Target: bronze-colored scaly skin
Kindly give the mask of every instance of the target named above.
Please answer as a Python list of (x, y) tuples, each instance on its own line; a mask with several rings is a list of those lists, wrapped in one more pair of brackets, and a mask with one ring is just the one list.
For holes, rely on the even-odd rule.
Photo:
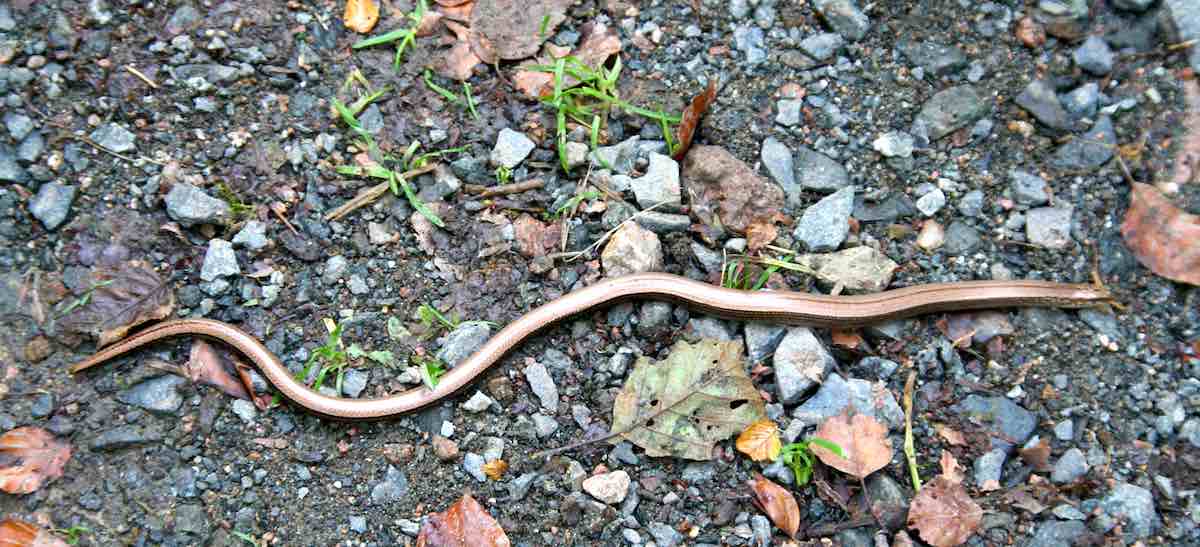
[(1101, 287), (1034, 281), (980, 281), (922, 285), (863, 295), (829, 296), (777, 291), (744, 291), (722, 288), (667, 273), (642, 273), (602, 281), (563, 296), (533, 310), (502, 329), (471, 356), (444, 374), (434, 390), (422, 387), (379, 399), (344, 399), (320, 395), (295, 379), (282, 362), (256, 339), (231, 324), (205, 319), (184, 319), (161, 322), (100, 351), (70, 368), (77, 373), (156, 341), (176, 335), (199, 335), (225, 342), (244, 354), (285, 398), (315, 414), (341, 420), (367, 420), (393, 417), (433, 404), (467, 386), (519, 344), (542, 329), (566, 317), (621, 300), (636, 298), (663, 299), (681, 303), (703, 312), (724, 317), (824, 327), (856, 327), (936, 312), (1028, 306), (1074, 308), (1095, 306), (1112, 301), (1109, 292)]

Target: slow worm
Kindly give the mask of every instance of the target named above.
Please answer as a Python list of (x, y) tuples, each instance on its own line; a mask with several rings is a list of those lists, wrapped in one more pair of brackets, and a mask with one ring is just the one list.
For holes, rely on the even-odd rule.
[(443, 375), (434, 390), (422, 387), (378, 399), (348, 399), (326, 396), (315, 392), (293, 377), (282, 362), (256, 339), (233, 325), (208, 319), (179, 319), (158, 323), (104, 349), (73, 366), (70, 371), (77, 373), (156, 341), (178, 335), (198, 335), (222, 341), (244, 354), (285, 398), (317, 415), (341, 420), (367, 420), (393, 417), (433, 404), (467, 386), (520, 343), (559, 320), (613, 302), (635, 298), (665, 299), (722, 317), (824, 327), (858, 327), (935, 312), (1030, 306), (1072, 308), (1091, 307), (1111, 301), (1110, 294), (1104, 287), (1036, 281), (977, 281), (920, 285), (871, 294), (844, 296), (829, 296), (777, 291), (748, 292), (723, 288), (669, 274), (643, 273), (605, 280), (563, 296), (533, 310), (502, 329), (473, 354)]

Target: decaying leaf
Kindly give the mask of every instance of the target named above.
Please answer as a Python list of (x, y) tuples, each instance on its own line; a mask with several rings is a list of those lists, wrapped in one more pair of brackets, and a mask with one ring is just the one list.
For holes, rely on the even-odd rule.
[(950, 427), (944, 424), (937, 424), (934, 429), (941, 438), (951, 445), (956, 446), (966, 446), (967, 442), (964, 436), (961, 432)]
[(346, 27), (356, 32), (364, 34), (368, 33), (373, 29), (379, 18), (379, 8), (374, 0), (346, 0), (346, 4), (343, 17), (343, 20)]
[(504, 460), (498, 459), (485, 463), (482, 467), (483, 472), (490, 478), (495, 481), (500, 481), (503, 477), (509, 467), (508, 463)]
[(51, 532), (33, 524), (24, 521), (10, 518), (0, 521), (0, 546), (9, 547), (68, 547), (67, 543), (56, 536)]
[(771, 520), (776, 526), (790, 537), (794, 538), (799, 527), (800, 515), (797, 501), (789, 491), (758, 474), (751, 485), (755, 495), (755, 503)]
[(815, 437), (827, 440), (841, 448), (844, 456), (840, 456), (822, 445), (813, 445), (812, 451), (824, 464), (861, 479), (886, 466), (891, 460), (893, 451), (891, 442), (887, 435), (887, 427), (869, 415), (859, 414), (850, 417), (845, 409), (841, 414), (826, 419), (814, 433)]
[(695, 460), (709, 460), (714, 444), (765, 418), (764, 402), (747, 373), (743, 361), (740, 342), (703, 340), (694, 345), (681, 341), (676, 343), (665, 360), (656, 363), (647, 357), (640, 358), (614, 402), (612, 430), (619, 433), (610, 442), (616, 443), (627, 440), (644, 449), (650, 457), (672, 456)]
[(472, 33), (471, 44), (477, 56), (490, 64), (498, 60), (515, 60), (528, 58), (536, 54), (542, 42), (554, 35), (556, 27), (564, 21), (566, 8), (572, 4), (572, 0), (477, 0), (471, 13), (470, 24)]
[(72, 448), (68, 443), (58, 441), (48, 430), (34, 427), (21, 427), (9, 431), (0, 436), (0, 490), (12, 494), (26, 494), (36, 491), (45, 483), (61, 476), (72, 452)]
[(742, 233), (757, 219), (777, 217), (785, 205), (785, 195), (780, 186), (761, 177), (751, 168), (725, 149), (717, 146), (698, 145), (693, 147), (684, 159), (681, 174), (685, 194), (691, 196), (693, 214), (701, 223), (718, 230), (726, 230)]
[(711, 105), (715, 101), (717, 90), (715, 78), (709, 78), (708, 85), (704, 91), (694, 97), (689, 105), (683, 111), (678, 131), (678, 147), (672, 157), (677, 161), (681, 161), (686, 155), (690, 148), (701, 119)]
[(736, 442), (736, 448), (754, 461), (773, 461), (779, 457), (782, 447), (778, 425), (770, 419), (764, 419), (753, 423), (740, 434)]
[[(555, 59), (569, 54), (579, 60), (583, 65), (594, 68), (603, 65), (611, 56), (621, 52), (621, 41), (615, 30), (600, 22), (592, 22), (585, 25), (581, 31), (582, 37), (577, 47), (569, 52), (564, 49), (560, 51), (548, 45), (536, 59), (535, 65), (553, 65)], [(529, 97), (536, 98), (553, 93), (553, 75), (544, 71), (524, 69), (518, 69), (513, 76), (514, 85)], [(572, 87), (579, 83), (573, 76), (565, 75), (563, 79), (564, 89)]]
[(1054, 467), (1050, 464), (1051, 448), (1048, 438), (1040, 438), (1037, 444), (1020, 449), (1018, 453), (1020, 458), (1036, 470), (1040, 472), (1046, 472), (1051, 471)]
[(951, 547), (960, 545), (973, 535), (980, 525), (983, 513), (981, 507), (970, 498), (961, 484), (955, 483), (944, 476), (938, 476), (922, 488), (912, 500), (908, 515), (908, 526), (917, 530), (922, 539), (935, 547)]
[(193, 382), (203, 383), (217, 388), (228, 395), (242, 399), (249, 399), (249, 392), (239, 379), (232, 375), (224, 365), (223, 361), (213, 346), (204, 340), (198, 339), (193, 342), (185, 369), (187, 378)]
[(133, 327), (145, 322), (162, 319), (173, 313), (175, 304), (174, 294), (169, 283), (161, 279), (149, 265), (141, 261), (133, 260), (113, 269), (97, 266), (90, 272), (87, 289), (76, 301), (82, 303), (64, 315), (58, 324), (67, 331), (96, 336), (98, 346), (105, 346), (122, 338)]
[(490, 514), (469, 494), (464, 494), (457, 502), (442, 512), (430, 515), (421, 528), (416, 543), (416, 547), (506, 547), (512, 545), (504, 531)]
[(1200, 216), (1189, 214), (1177, 208), (1157, 189), (1151, 185), (1135, 183), (1132, 190), (1130, 206), (1125, 216), (1121, 229), (1125, 242), (1139, 262), (1156, 274), (1169, 279), (1193, 285), (1200, 285), (1200, 246), (1195, 243), (1200, 240)]
[(943, 450), (940, 457), (941, 474), (948, 480), (956, 484), (961, 484), (964, 477), (962, 468), (955, 457), (948, 450)]
[(856, 349), (866, 343), (858, 329), (840, 329), (836, 328), (831, 330), (831, 341), (836, 346), (843, 347), (849, 349)]

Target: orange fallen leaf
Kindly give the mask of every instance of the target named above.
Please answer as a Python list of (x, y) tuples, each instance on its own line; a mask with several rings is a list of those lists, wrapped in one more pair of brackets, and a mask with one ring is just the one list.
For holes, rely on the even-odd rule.
[(777, 424), (769, 419), (763, 419), (752, 424), (741, 433), (735, 443), (736, 448), (754, 461), (774, 461), (780, 454), (782, 445)]
[(710, 106), (716, 99), (717, 88), (715, 78), (710, 78), (706, 90), (694, 97), (689, 105), (683, 112), (678, 131), (678, 146), (672, 157), (677, 161), (682, 161), (690, 148), (701, 119)]
[(908, 515), (908, 526), (917, 530), (921, 538), (935, 547), (952, 547), (963, 544), (973, 535), (980, 525), (982, 517), (982, 509), (967, 494), (961, 484), (956, 483), (944, 476), (938, 476), (922, 488), (912, 500)]
[(797, 501), (789, 491), (760, 475), (756, 475), (755, 479), (751, 484), (755, 496), (754, 502), (771, 520), (776, 526), (790, 537), (794, 538), (799, 527), (800, 515)]
[(469, 494), (464, 494), (459, 500), (444, 511), (429, 516), (420, 530), (416, 543), (416, 547), (509, 547), (511, 543), (504, 531), (490, 514)]
[(0, 545), (7, 547), (68, 547), (67, 543), (43, 528), (23, 521), (11, 518), (7, 518), (0, 522)]
[(891, 442), (887, 435), (887, 427), (869, 415), (859, 414), (852, 417), (844, 410), (843, 413), (826, 419), (815, 432), (813, 436), (828, 440), (842, 449), (843, 456), (838, 455), (832, 451), (819, 445), (814, 445), (811, 450), (825, 464), (861, 479), (886, 466), (891, 460), (893, 452)]
[(1050, 463), (1051, 449), (1048, 439), (1044, 438), (1040, 438), (1038, 443), (1029, 447), (1020, 449), (1018, 453), (1021, 459), (1034, 468), (1035, 471), (1044, 472), (1048, 472), (1054, 468)]
[(7, 432), (0, 437), (0, 490), (12, 494), (26, 494), (36, 491), (46, 482), (61, 476), (72, 452), (72, 448), (69, 444), (59, 441), (47, 430), (35, 427), (20, 427)]
[(834, 345), (850, 349), (855, 349), (861, 346), (865, 342), (858, 329), (835, 329), (831, 329), (831, 338)]
[(1200, 216), (1189, 214), (1175, 207), (1158, 189), (1151, 185), (1135, 183), (1131, 195), (1131, 203), (1120, 228), (1125, 242), (1139, 262), (1158, 275), (1172, 280), (1200, 286), (1200, 245), (1195, 244), (1200, 238)]
[(509, 467), (508, 463), (504, 460), (498, 459), (485, 463), (482, 467), (483, 472), (490, 478), (495, 481), (500, 481)]
[(372, 0), (347, 0), (343, 18), (344, 23), (346, 27), (356, 32), (364, 34), (368, 33), (373, 29), (379, 18), (379, 6)]

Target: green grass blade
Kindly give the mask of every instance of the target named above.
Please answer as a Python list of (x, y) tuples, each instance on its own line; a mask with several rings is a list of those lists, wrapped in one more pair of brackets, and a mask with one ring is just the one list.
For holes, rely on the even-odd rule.
[(353, 44), (351, 49), (358, 49), (391, 43), (399, 40), (412, 33), (410, 29), (396, 29), (381, 35), (367, 38)]

